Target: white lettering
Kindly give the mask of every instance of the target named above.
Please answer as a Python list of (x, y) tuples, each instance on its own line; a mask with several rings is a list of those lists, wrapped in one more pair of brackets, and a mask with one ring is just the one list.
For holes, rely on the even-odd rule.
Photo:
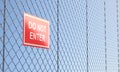
[(45, 35), (37, 33), (30, 32), (30, 39), (33, 40), (45, 41)]
[(33, 39), (33, 32), (30, 32), (30, 39)]
[(29, 29), (37, 30), (38, 31), (42, 32), (46, 32), (46, 26), (44, 25), (37, 24), (33, 22), (29, 21), (28, 23)]
[(42, 25), (38, 25), (37, 27), (37, 31), (38, 30), (41, 32), (46, 32), (46, 26)]
[(45, 35), (40, 34), (40, 35), (39, 38), (40, 36), (40, 41), (45, 41)]
[(36, 23), (31, 24), (33, 25), (33, 30), (36, 30)]
[(32, 22), (30, 21), (28, 22), (29, 28), (30, 30), (32, 27)]

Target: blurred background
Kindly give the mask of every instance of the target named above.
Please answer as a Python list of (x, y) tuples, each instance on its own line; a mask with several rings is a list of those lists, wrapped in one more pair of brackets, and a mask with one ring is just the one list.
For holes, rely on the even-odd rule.
[[(118, 0), (0, 0), (0, 72), (120, 72), (120, 19), (120, 1)], [(27, 13), (49, 21), (50, 23), (50, 48), (48, 49), (38, 48), (30, 46), (24, 46), (23, 43), (23, 13)]]

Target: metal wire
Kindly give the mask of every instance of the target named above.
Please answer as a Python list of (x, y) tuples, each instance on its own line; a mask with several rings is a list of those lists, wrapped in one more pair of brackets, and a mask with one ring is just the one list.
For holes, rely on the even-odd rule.
[[(117, 35), (117, 36), (110, 39), (111, 38), (108, 37), (112, 35), (107, 34), (109, 26), (107, 24), (109, 16), (107, 15), (108, 11), (109, 11), (107, 6), (108, 2), (109, 1), (101, 0), (0, 0), (0, 72), (95, 72), (99, 71), (100, 72), (106, 72), (110, 70), (110, 66), (108, 66), (110, 62), (113, 63), (112, 60), (117, 60), (118, 64), (114, 63), (113, 65), (118, 67), (118, 72), (119, 72), (119, 5), (120, 7), (119, 2), (120, 1), (116, 0), (116, 26), (117, 24), (116, 29), (113, 34)], [(50, 49), (46, 50), (47, 49), (38, 48), (30, 46), (24, 46), (22, 41), (23, 41), (23, 13), (27, 13), (49, 21), (50, 23)], [(110, 44), (113, 38), (114, 42), (116, 39), (115, 45), (116, 43), (117, 48), (109, 49), (109, 44), (108, 39), (111, 40)], [(111, 50), (118, 51), (116, 52), (117, 54), (117, 58), (111, 58), (109, 57), (116, 56)], [(108, 51), (111, 51), (111, 55), (110, 55)]]
[(4, 46), (3, 41), (3, 33), (4, 35), (3, 31), (3, 27), (4, 23), (3, 25), (4, 21), (3, 23), (4, 19), (4, 2), (2, 1), (0, 1), (1, 6), (0, 9), (0, 18), (1, 16), (0, 23), (0, 72), (4, 71), (3, 70), (3, 44)]
[[(55, 5), (56, 5), (56, 2), (53, 2), (51, 6), (50, 3), (50, 1), (44, 1), (41, 5), (41, 1), (38, 0), (34, 1), (26, 1), (28, 0), (22, 1), (16, 1), (8, 0), (5, 5), (6, 5), (6, 16), (3, 18), (7, 19), (6, 21), (4, 20), (6, 24), (5, 29), (6, 34), (4, 35), (5, 39), (5, 46), (4, 55), (5, 59), (3, 63), (5, 64), (2, 66), (3, 72), (21, 72), (21, 71), (26, 72), (30, 72), (28, 71), (35, 72), (45, 72), (47, 71), (56, 72), (57, 68), (57, 55), (56, 57), (57, 52), (56, 51), (57, 49), (55, 45), (56, 45), (56, 39), (54, 38), (58, 37), (56, 35), (57, 27), (55, 28), (57, 20), (53, 19), (53, 17), (57, 17), (56, 12), (57, 7), (53, 7), (56, 9), (51, 8)], [(24, 46), (23, 47), (22, 40), (22, 36), (23, 18), (23, 13), (25, 12), (30, 13), (34, 15), (51, 21), (52, 25), (51, 28), (51, 35), (52, 33), (51, 42), (52, 46), (50, 46), (50, 51), (48, 50), (38, 49), (34, 47)], [(46, 11), (51, 10), (48, 12)], [(51, 18), (49, 17), (54, 16)], [(41, 14), (42, 13), (44, 14)]]
[(105, 72), (107, 72), (107, 49), (106, 44), (107, 46), (106, 39), (106, 2), (104, 0), (104, 29), (105, 37), (104, 35), (105, 40), (104, 44), (105, 42)]

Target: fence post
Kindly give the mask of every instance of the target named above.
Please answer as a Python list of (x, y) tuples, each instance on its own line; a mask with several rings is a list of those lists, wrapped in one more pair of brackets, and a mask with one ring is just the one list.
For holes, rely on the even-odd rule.
[(87, 49), (86, 47), (87, 51), (86, 49), (87, 58), (86, 56), (87, 66), (87, 72), (89, 72), (88, 66), (89, 68), (88, 57), (88, 4), (87, 0), (86, 1), (86, 45)]
[(6, 31), (5, 30), (6, 18), (5, 19), (6, 15), (6, 0), (4, 0), (4, 16), (3, 14), (4, 19), (3, 24), (4, 24), (3, 27), (3, 66), (2, 71), (4, 72), (4, 67), (5, 55), (5, 33)]
[(59, 0), (57, 0), (57, 72), (59, 72)]

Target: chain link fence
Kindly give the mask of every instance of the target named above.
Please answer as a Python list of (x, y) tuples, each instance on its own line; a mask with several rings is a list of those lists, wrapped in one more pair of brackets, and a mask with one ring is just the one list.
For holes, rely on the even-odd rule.
[[(56, 33), (57, 31), (57, 27), (56, 22), (57, 24), (57, 17), (56, 12), (57, 14), (57, 9), (56, 5), (57, 1), (56, 0), (52, 1), (33, 0), (27, 1), (29, 0), (6, 0), (6, 11), (5, 16), (6, 20), (5, 25), (5, 52), (4, 59), (5, 57), (4, 66), (4, 72), (49, 72), (56, 72), (57, 68), (57, 49), (56, 45), (57, 37)], [(27, 46), (23, 46), (22, 40), (23, 28), (23, 14), (24, 12), (37, 16), (44, 19), (49, 20), (52, 25), (50, 25), (50, 31), (51, 36), (50, 40), (51, 42), (50, 46), (50, 50), (36, 49), (38, 48)], [(2, 53), (2, 50), (1, 51)]]
[[(116, 0), (109, 1), (107, 0), (54, 0), (0, 0), (0, 72), (119, 72), (119, 20), (120, 18), (118, 17), (120, 13), (119, 14), (120, 1)], [(38, 48), (30, 46), (24, 46), (23, 43), (23, 14), (26, 13), (48, 20), (50, 23), (50, 49), (46, 49)], [(112, 6), (113, 10), (111, 8)]]
[(4, 16), (3, 18), (4, 14), (4, 2), (1, 0), (0, 3), (1, 4), (0, 11), (0, 72), (2, 72), (3, 66), (3, 25), (4, 21), (3, 23), (4, 19)]

